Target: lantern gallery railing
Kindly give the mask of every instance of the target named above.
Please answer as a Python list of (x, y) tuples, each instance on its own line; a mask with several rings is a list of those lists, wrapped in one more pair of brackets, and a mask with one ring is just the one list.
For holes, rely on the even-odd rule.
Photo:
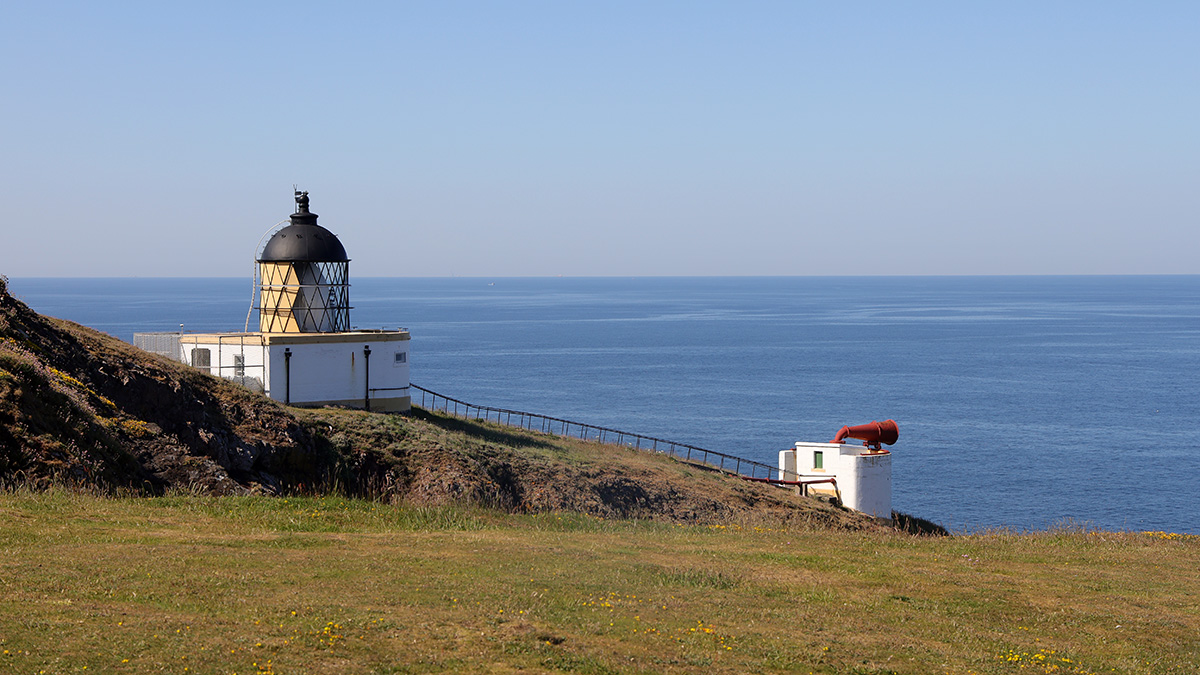
[(619, 445), (654, 453), (666, 454), (680, 460), (708, 465), (720, 471), (763, 482), (775, 482), (777, 467), (684, 443), (528, 412), (476, 405), (446, 396), (411, 383), (411, 388), (421, 392), (420, 406), (428, 410), (438, 410), (463, 419), (478, 419), (535, 431)]

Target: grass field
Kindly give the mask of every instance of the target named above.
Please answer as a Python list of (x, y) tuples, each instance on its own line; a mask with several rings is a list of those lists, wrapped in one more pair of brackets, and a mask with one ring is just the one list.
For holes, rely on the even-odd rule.
[(1200, 673), (1200, 538), (1165, 534), (1089, 532), (1070, 528), (1030, 534), (1001, 533), (922, 539), (894, 532), (777, 531), (751, 524), (697, 525), (604, 520), (580, 515), (515, 515), (485, 510), (409, 508), (335, 498), (204, 497), (108, 498), (64, 490), (0, 492), (0, 673), (383, 673), (466, 672), (1159, 673)]

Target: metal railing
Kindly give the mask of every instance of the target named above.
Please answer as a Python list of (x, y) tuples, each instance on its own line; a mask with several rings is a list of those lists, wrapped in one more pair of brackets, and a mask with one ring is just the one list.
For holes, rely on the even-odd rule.
[(528, 412), (471, 404), (410, 383), (410, 387), (421, 392), (420, 406), (428, 410), (438, 410), (457, 417), (483, 420), (534, 431), (624, 446), (649, 452), (666, 454), (682, 461), (704, 464), (723, 472), (762, 481), (774, 481), (773, 475), (778, 473), (777, 467), (684, 443)]
[(133, 339), (134, 346), (145, 351), (158, 354), (176, 361), (183, 362), (185, 360), (182, 354), (180, 340), (182, 331), (173, 331), (169, 332), (134, 332)]
[(788, 486), (795, 487), (803, 496), (809, 496), (809, 486), (817, 484), (829, 484), (833, 486), (835, 493), (840, 497), (836, 480), (834, 477), (806, 480), (793, 480), (761, 478), (742, 476), (742, 478), (749, 481), (760, 482), (778, 486)]

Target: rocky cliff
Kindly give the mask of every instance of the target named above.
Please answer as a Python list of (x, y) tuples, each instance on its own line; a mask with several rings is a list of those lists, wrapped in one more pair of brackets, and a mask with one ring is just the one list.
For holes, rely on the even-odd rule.
[(291, 481), (308, 480), (328, 469), (335, 459), (285, 407), (236, 385), (141, 351), (112, 337), (74, 323), (41, 316), (7, 293), (6, 283), (0, 280), (0, 479), (37, 485), (64, 480), (153, 491), (175, 486), (216, 494), (282, 489)]

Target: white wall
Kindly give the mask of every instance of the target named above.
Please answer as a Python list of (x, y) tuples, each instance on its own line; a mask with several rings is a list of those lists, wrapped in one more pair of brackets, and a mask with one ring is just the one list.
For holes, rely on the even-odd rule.
[[(234, 379), (279, 401), (299, 405), (328, 403), (362, 407), (367, 396), (367, 363), (364, 347), (370, 346), (370, 399), (379, 403), (371, 409), (397, 409), (397, 399), (409, 397), (409, 341), (407, 332), (365, 332), (357, 333), (305, 334), (208, 334), (186, 335), (181, 339), (184, 362), (194, 366), (194, 349), (209, 349), (211, 374)], [(235, 360), (238, 355), (244, 357), (245, 371), (241, 378), (236, 377)], [(396, 353), (403, 354), (403, 361), (397, 362)], [(286, 363), (288, 349), (291, 353), (290, 365)], [(406, 400), (399, 409), (408, 409)]]
[[(253, 390), (261, 393), (265, 390), (266, 374), (263, 365), (266, 358), (266, 348), (258, 334), (203, 334), (201, 335), (185, 335), (180, 338), (181, 355), (184, 362), (195, 367), (196, 350), (205, 349), (209, 351), (209, 370), (211, 374), (235, 380)], [(238, 375), (236, 360), (240, 355), (243, 359), (242, 375)]]
[[(409, 366), (407, 361), (410, 340), (389, 340), (379, 337), (363, 336), (362, 341), (350, 342), (272, 344), (268, 347), (269, 361), (268, 374), (271, 398), (281, 401), (290, 396), (290, 403), (300, 405), (311, 403), (340, 402), (352, 405), (361, 405), (366, 396), (367, 378), (367, 360), (364, 353), (364, 346), (370, 346), (370, 387), (372, 400), (409, 396), (408, 392), (399, 389), (409, 387)], [(402, 364), (395, 364), (396, 352), (406, 355)], [(291, 350), (290, 364), (285, 364), (285, 350)]]
[(850, 470), (851, 480), (846, 492), (851, 494), (847, 502), (848, 507), (881, 518), (891, 519), (891, 453), (868, 453), (842, 455), (845, 463), (852, 466)]

